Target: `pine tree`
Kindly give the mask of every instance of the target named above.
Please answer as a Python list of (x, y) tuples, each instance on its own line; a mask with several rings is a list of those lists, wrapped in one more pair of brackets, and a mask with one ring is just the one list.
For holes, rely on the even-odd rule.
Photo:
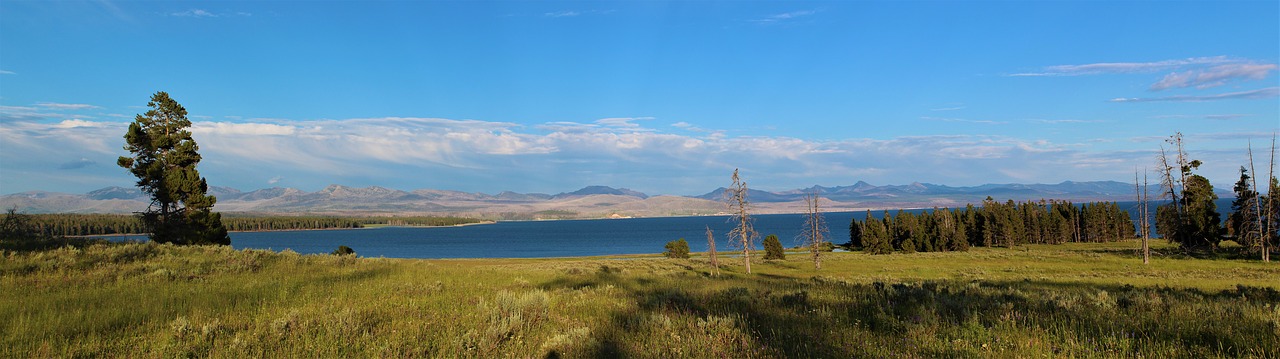
[(784, 249), (780, 241), (776, 235), (770, 234), (763, 240), (763, 246), (765, 251), (764, 260), (785, 260), (785, 254)]
[(1227, 220), (1229, 233), (1234, 236), (1236, 242), (1247, 248), (1260, 247), (1260, 242), (1256, 240), (1258, 231), (1256, 227), (1258, 216), (1255, 205), (1259, 195), (1251, 186), (1249, 172), (1245, 167), (1241, 166), (1240, 171), (1240, 178), (1233, 188), (1236, 197), (1232, 202), (1232, 211)]
[(891, 246), (888, 233), (882, 221), (874, 219), (871, 214), (870, 209), (866, 213), (863, 237), (863, 250), (870, 254), (888, 254), (892, 252), (892, 246)]
[(161, 243), (190, 244), (231, 244), (219, 213), (211, 212), (217, 198), (206, 194), (208, 185), (195, 168), (201, 159), (197, 145), (187, 129), (191, 124), (187, 117), (187, 110), (164, 92), (156, 92), (147, 105), (152, 108), (143, 115), (137, 115), (125, 134), (126, 148), (134, 157), (119, 157), (117, 164), (127, 169), (138, 178), (137, 186), (153, 200), (147, 210), (140, 214), (144, 224), (149, 230), (153, 241)]

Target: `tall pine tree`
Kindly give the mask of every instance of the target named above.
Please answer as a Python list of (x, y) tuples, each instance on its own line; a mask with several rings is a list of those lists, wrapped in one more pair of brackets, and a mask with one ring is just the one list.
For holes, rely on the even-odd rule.
[(187, 118), (187, 110), (164, 92), (156, 92), (148, 104), (151, 109), (144, 114), (136, 116), (125, 135), (126, 144), (125, 148), (133, 157), (120, 157), (117, 163), (138, 178), (137, 186), (151, 197), (152, 201), (147, 210), (140, 215), (154, 242), (182, 244), (230, 244), (230, 239), (218, 213), (211, 212), (217, 198), (206, 194), (208, 185), (195, 168), (201, 159), (197, 145), (187, 129), (192, 124)]

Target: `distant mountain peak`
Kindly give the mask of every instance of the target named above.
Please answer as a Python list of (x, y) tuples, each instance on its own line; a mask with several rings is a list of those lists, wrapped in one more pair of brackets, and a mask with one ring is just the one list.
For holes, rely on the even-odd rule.
[(615, 188), (607, 186), (597, 185), (591, 185), (573, 192), (563, 193), (553, 196), (553, 198), (560, 198), (574, 196), (599, 195), (617, 195), (637, 197), (643, 199), (647, 199), (649, 196), (643, 193), (625, 188)]

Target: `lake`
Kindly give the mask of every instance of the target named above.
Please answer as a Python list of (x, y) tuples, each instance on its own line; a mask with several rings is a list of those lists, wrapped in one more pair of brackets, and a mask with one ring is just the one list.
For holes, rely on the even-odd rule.
[[(579, 221), (550, 221), (504, 222), (458, 227), (385, 227), (360, 230), (258, 232), (231, 232), (232, 245), (238, 249), (292, 250), (302, 254), (330, 253), (339, 246), (349, 246), (362, 256), (384, 256), (388, 258), (551, 258), (555, 256), (569, 256), (661, 253), (668, 241), (685, 238), (691, 251), (707, 251), (707, 227), (713, 228), (717, 251), (732, 251), (726, 235), (734, 226), (722, 217), (678, 217), (611, 219), (583, 219)], [(783, 246), (791, 247), (800, 244), (796, 240), (804, 223), (804, 214), (754, 214), (756, 232), (760, 232), (756, 248), (766, 235), (777, 235)], [(852, 218), (864, 219), (865, 212), (833, 212), (823, 214), (830, 232), (828, 239), (836, 245), (849, 241), (849, 223)], [(1135, 203), (1119, 203), (1121, 207), (1136, 216)], [(926, 210), (914, 209), (905, 211), (918, 215)], [(884, 210), (874, 210), (873, 215), (878, 218)]]
[[(685, 238), (693, 252), (707, 251), (705, 228), (710, 227), (717, 241), (717, 250), (723, 252), (731, 251), (727, 234), (733, 226), (725, 215), (692, 217), (535, 221), (516, 221), (457, 227), (387, 227), (367, 229), (305, 231), (249, 232), (231, 233), (232, 245), (238, 249), (246, 248), (280, 250), (289, 249), (302, 254), (329, 253), (341, 245), (353, 248), (359, 256), (398, 258), (529, 258), (661, 253), (668, 241)], [(805, 218), (800, 214), (753, 215), (756, 230), (762, 234), (756, 241), (756, 249), (767, 234), (776, 234), (786, 248), (798, 245), (797, 238)], [(864, 212), (824, 212), (830, 231), (829, 241), (839, 244), (848, 242), (848, 226), (852, 218), (864, 219)], [(1120, 207), (1136, 217), (1135, 202), (1119, 202)], [(1230, 200), (1219, 200), (1219, 210), (1225, 213)], [(915, 215), (927, 210), (906, 210)], [(884, 211), (872, 211), (877, 219)]]
[[(726, 235), (732, 228), (725, 215), (692, 217), (535, 221), (516, 221), (456, 227), (387, 227), (367, 229), (307, 231), (241, 232), (231, 233), (232, 245), (237, 249), (247, 248), (281, 250), (289, 249), (302, 254), (329, 253), (342, 244), (352, 248), (361, 256), (397, 258), (528, 258), (660, 253), (668, 241), (685, 238), (693, 252), (708, 250), (705, 232), (708, 226), (715, 234), (718, 251), (729, 251)], [(797, 245), (796, 238), (802, 227), (805, 216), (796, 214), (754, 216), (756, 229), (762, 234), (756, 241), (757, 247), (765, 235), (776, 234), (786, 247)], [(843, 243), (848, 241), (848, 224), (855, 214), (851, 212), (833, 212), (824, 214), (831, 230), (831, 242)], [(856, 215), (861, 219), (865, 212), (860, 212)]]

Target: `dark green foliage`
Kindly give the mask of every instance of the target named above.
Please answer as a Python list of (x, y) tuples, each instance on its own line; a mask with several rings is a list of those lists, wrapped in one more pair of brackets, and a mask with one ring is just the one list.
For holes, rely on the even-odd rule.
[[(415, 226), (449, 226), (481, 222), (477, 219), (454, 217), (329, 217), (307, 216), (242, 216), (231, 215), (222, 218), (223, 225), (230, 231), (258, 231), (362, 228), (369, 225)], [(94, 235), (137, 234), (147, 232), (138, 216), (110, 214), (30, 214), (25, 216), (37, 231), (52, 236), (73, 236)]]
[(850, 249), (855, 249), (863, 247), (862, 240), (862, 226), (856, 218), (851, 219), (849, 226), (850, 239), (848, 243), (842, 245)]
[(1182, 243), (1185, 249), (1211, 249), (1216, 248), (1222, 234), (1220, 215), (1217, 211), (1215, 202), (1219, 197), (1214, 193), (1212, 186), (1207, 178), (1198, 175), (1194, 175), (1188, 178), (1183, 198), (1187, 217), (1188, 229)]
[(353, 249), (345, 245), (341, 245), (330, 254), (335, 255), (351, 255), (353, 256), (357, 254)]
[(889, 234), (882, 221), (873, 218), (869, 209), (866, 214), (865, 221), (863, 227), (863, 251), (872, 254), (888, 254), (892, 252), (892, 247), (890, 243)]
[(773, 234), (770, 234), (764, 239), (763, 244), (765, 251), (764, 260), (785, 260), (785, 254), (784, 249), (777, 236)]
[(198, 147), (187, 128), (191, 125), (185, 108), (172, 99), (164, 92), (156, 92), (147, 105), (152, 108), (143, 115), (137, 115), (124, 136), (126, 143), (125, 149), (131, 153), (132, 157), (120, 157), (117, 163), (138, 178), (137, 186), (152, 197), (152, 202), (148, 209), (140, 215), (153, 241), (161, 243), (190, 244), (231, 244), (226, 228), (222, 225), (220, 214), (211, 211), (217, 199), (206, 194), (208, 188), (205, 179), (200, 176), (196, 168), (201, 158), (198, 152)]
[(689, 254), (690, 249), (688, 243), (684, 238), (680, 238), (680, 239), (666, 243), (663, 255), (670, 258), (686, 259), (690, 257)]
[[(1136, 231), (1128, 213), (1113, 202), (1088, 203), (1078, 206), (1066, 201), (1047, 201), (1016, 203), (1011, 200), (1001, 204), (988, 196), (981, 207), (967, 206), (963, 209), (952, 210), (935, 208), (930, 212), (915, 214), (900, 210), (891, 218), (886, 210), (882, 220), (872, 219), (868, 210), (866, 221), (854, 219), (850, 225), (851, 243), (857, 243), (866, 251), (873, 253), (886, 253), (893, 250), (905, 252), (964, 251), (973, 246), (995, 247), (1000, 246), (1007, 247), (1024, 244), (1057, 244), (1069, 242), (1108, 242), (1132, 237)], [(879, 249), (881, 238), (890, 250)], [(866, 250), (874, 244), (877, 248), (873, 250)]]
[(1269, 181), (1268, 192), (1269, 196), (1264, 196), (1262, 202), (1264, 205), (1262, 212), (1263, 216), (1270, 214), (1270, 218), (1264, 220), (1265, 234), (1269, 241), (1267, 245), (1268, 250), (1274, 252), (1280, 245), (1280, 200), (1272, 196), (1280, 196), (1280, 180), (1273, 176)]
[(1217, 211), (1215, 202), (1218, 198), (1207, 178), (1192, 173), (1202, 162), (1194, 160), (1182, 168), (1184, 180), (1181, 197), (1176, 201), (1157, 207), (1157, 233), (1175, 243), (1179, 243), (1183, 250), (1194, 252), (1208, 251), (1216, 249), (1223, 233), (1220, 215)]
[(0, 220), (0, 248), (11, 249), (27, 248), (47, 241), (52, 238), (46, 234), (31, 220), (31, 216), (23, 213), (18, 212), (16, 208), (10, 208), (4, 216), (3, 220)]
[(1236, 196), (1231, 205), (1232, 212), (1228, 217), (1226, 229), (1236, 242), (1243, 246), (1251, 248), (1260, 246), (1260, 235), (1259, 220), (1261, 216), (1257, 211), (1262, 206), (1255, 206), (1259, 200), (1265, 201), (1265, 197), (1261, 197), (1252, 187), (1247, 169), (1241, 166), (1240, 171), (1240, 178), (1232, 189)]

